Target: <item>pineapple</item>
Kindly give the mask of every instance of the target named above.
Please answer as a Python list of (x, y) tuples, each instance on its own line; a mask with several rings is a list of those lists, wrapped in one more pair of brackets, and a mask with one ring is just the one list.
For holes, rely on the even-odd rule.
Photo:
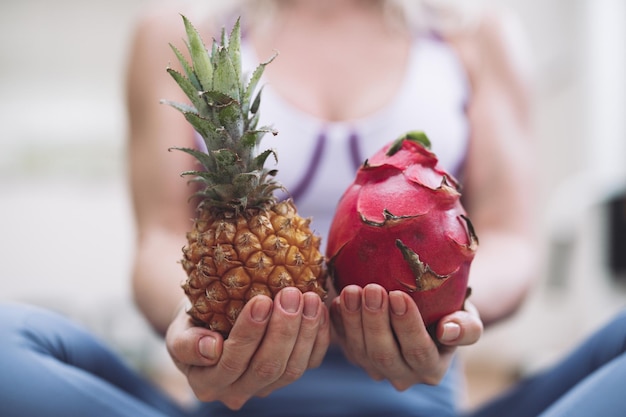
[(240, 21), (236, 22), (229, 36), (222, 30), (220, 42), (214, 40), (210, 53), (205, 47), (200, 35), (187, 18), (183, 16), (191, 62), (171, 44), (173, 50), (183, 69), (181, 73), (171, 68), (166, 69), (189, 99), (191, 104), (162, 101), (179, 110), (202, 138), (207, 151), (185, 148), (173, 148), (190, 154), (201, 164), (201, 169), (182, 173), (201, 187), (194, 196), (198, 200), (197, 215), (189, 232), (181, 263), (188, 277), (182, 286), (191, 303), (188, 313), (196, 324), (221, 333), (227, 337), (244, 304), (259, 293), (273, 298), (283, 287), (294, 286), (303, 292), (312, 291), (324, 298), (326, 273), (323, 255), (319, 252), (320, 238), (311, 232), (310, 221), (299, 216), (292, 200), (278, 202), (273, 193), (282, 186), (274, 178), (277, 171), (264, 168), (267, 158), (276, 155), (272, 150), (255, 153), (265, 133), (277, 134), (271, 127), (257, 127), (259, 117), (260, 91), (253, 96), (265, 67), (274, 57), (258, 66), (247, 81), (242, 73), (240, 54)]

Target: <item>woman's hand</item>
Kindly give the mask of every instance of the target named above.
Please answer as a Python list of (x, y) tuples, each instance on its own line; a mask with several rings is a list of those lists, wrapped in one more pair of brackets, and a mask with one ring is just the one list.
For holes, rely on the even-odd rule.
[(370, 284), (363, 288), (353, 285), (345, 287), (339, 296), (334, 299), (331, 306), (332, 322), (344, 351), (350, 360), (361, 367), (375, 380), (388, 379), (397, 390), (404, 390), (417, 383), (438, 384), (448, 369), (457, 346), (473, 344), (481, 337), (483, 326), (476, 310), (470, 303), (466, 303), (466, 310), (456, 312), (445, 317), (437, 324), (436, 335), (438, 342), (434, 341), (425, 326), (415, 303), (409, 295), (401, 290), (388, 292), (378, 284)]
[(188, 315), (181, 309), (167, 331), (166, 342), (168, 350), (178, 368), (185, 374), (194, 393), (201, 401), (220, 401), (233, 410), (241, 408), (252, 396), (263, 396), (298, 379), (307, 369), (319, 366), (323, 360), (330, 341), (328, 310), (319, 296), (313, 293), (302, 294), (297, 288), (285, 288), (278, 293), (274, 301), (265, 296), (256, 296), (244, 306), (228, 338), (224, 340), (220, 334), (193, 325)]

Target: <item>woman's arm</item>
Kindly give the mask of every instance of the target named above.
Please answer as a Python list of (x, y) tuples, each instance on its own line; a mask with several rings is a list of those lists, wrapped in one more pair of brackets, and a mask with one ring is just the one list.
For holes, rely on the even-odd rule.
[(472, 95), (468, 110), (471, 130), (470, 146), (464, 178), (464, 193), (467, 197), (465, 204), (480, 239), (480, 244), (471, 272), (470, 285), (473, 289), (472, 300), (480, 312), (483, 322), (487, 325), (510, 315), (519, 307), (533, 282), (537, 263), (533, 229), (533, 183), (534, 169), (532, 156), (531, 73), (529, 69), (529, 58), (519, 25), (509, 15), (486, 15), (476, 30), (470, 36), (453, 38), (467, 67), (472, 87)]
[(148, 320), (160, 334), (164, 334), (184, 296), (180, 285), (184, 278), (184, 271), (178, 263), (185, 240), (185, 233), (191, 226), (191, 206), (187, 202), (191, 190), (179, 174), (193, 166), (190, 157), (181, 152), (169, 152), (168, 148), (175, 146), (191, 147), (193, 138), (192, 130), (177, 111), (160, 103), (161, 99), (185, 101), (175, 84), (166, 71), (166, 67), (172, 60), (172, 51), (167, 44), (180, 39), (178, 47), (183, 46), (184, 31), (181, 27), (178, 13), (169, 10), (151, 14), (141, 20), (138, 24), (130, 55), (127, 77), (127, 101), (129, 121), (129, 134), (128, 149), (130, 184), (137, 231), (137, 239), (133, 277), (133, 292), (137, 304)]
[(176, 84), (166, 72), (166, 66), (174, 56), (167, 43), (180, 39), (179, 50), (184, 51), (184, 27), (178, 11), (166, 10), (146, 16), (138, 24), (128, 71), (128, 106), (130, 129), (129, 148), (130, 178), (137, 228), (137, 240), (133, 278), (133, 288), (137, 305), (154, 328), (165, 337), (168, 351), (177, 367), (183, 372), (196, 396), (203, 401), (220, 401), (234, 409), (238, 409), (253, 396), (263, 396), (299, 378), (306, 369), (319, 366), (329, 345), (330, 327), (327, 308), (315, 293), (302, 294), (297, 288), (284, 288), (273, 300), (260, 294), (244, 306), (227, 340), (218, 333), (194, 325), (182, 307), (186, 300), (180, 285), (186, 276), (179, 262), (182, 247), (186, 244), (186, 233), (191, 227), (192, 210), (188, 200), (193, 190), (179, 174), (193, 167), (191, 158), (182, 152), (167, 152), (170, 147), (193, 147), (193, 133), (182, 114), (158, 102), (162, 99), (185, 102)]

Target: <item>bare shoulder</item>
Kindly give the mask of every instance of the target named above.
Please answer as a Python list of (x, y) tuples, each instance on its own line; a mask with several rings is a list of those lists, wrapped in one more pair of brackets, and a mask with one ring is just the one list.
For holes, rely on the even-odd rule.
[(195, 25), (204, 26), (203, 21), (207, 18), (198, 14), (194, 9), (190, 7), (184, 2), (162, 2), (145, 9), (137, 17), (135, 24), (135, 41), (143, 47), (148, 47), (150, 51), (155, 51), (152, 47), (156, 47), (156, 52), (161, 50), (163, 46), (167, 47), (171, 43), (178, 47), (184, 46), (185, 33), (182, 21), (182, 15), (187, 16)]
[(478, 84), (488, 81), (498, 82), (524, 89), (530, 88), (532, 83), (533, 75), (531, 48), (524, 28), (518, 16), (514, 13), (505, 9), (484, 11), (481, 15), (475, 25), (450, 37), (450, 41), (457, 49), (473, 83)]
[[(484, 11), (474, 25), (463, 31), (456, 33), (449, 38), (452, 45), (456, 48), (468, 75), (473, 93), (473, 106), (480, 111), (484, 110), (484, 103), (494, 103), (494, 94), (499, 96), (499, 100), (505, 100), (510, 109), (522, 120), (527, 120), (530, 115), (534, 92), (534, 77), (533, 60), (530, 45), (524, 28), (519, 18), (513, 13), (504, 9)], [(486, 95), (492, 98), (486, 101), (483, 99)]]
[(155, 102), (155, 94), (163, 95), (167, 97), (180, 97), (180, 92), (171, 81), (165, 70), (169, 66), (180, 71), (179, 64), (170, 46), (171, 45), (187, 55), (185, 43), (186, 36), (182, 16), (186, 16), (197, 27), (205, 29), (208, 18), (190, 6), (191, 3), (183, 1), (167, 1), (151, 5), (138, 14), (134, 23), (134, 30), (127, 70), (128, 91), (132, 99), (144, 99), (151, 102)]

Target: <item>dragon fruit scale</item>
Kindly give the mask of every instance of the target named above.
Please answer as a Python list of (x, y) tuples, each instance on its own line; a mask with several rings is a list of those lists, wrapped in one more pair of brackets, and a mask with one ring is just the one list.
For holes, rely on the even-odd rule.
[(383, 148), (360, 167), (352, 184), (347, 188), (338, 204), (329, 234), (326, 252), (329, 272), (338, 291), (351, 284), (362, 286), (372, 283), (378, 283), (388, 290), (404, 290), (415, 300), (426, 326), (434, 325), (441, 317), (463, 308), (464, 302), (469, 294), (468, 275), (478, 244), (477, 236), (460, 200), (461, 195), (459, 182), (439, 166), (437, 156), (430, 151), (430, 141), (423, 132), (410, 132)]

